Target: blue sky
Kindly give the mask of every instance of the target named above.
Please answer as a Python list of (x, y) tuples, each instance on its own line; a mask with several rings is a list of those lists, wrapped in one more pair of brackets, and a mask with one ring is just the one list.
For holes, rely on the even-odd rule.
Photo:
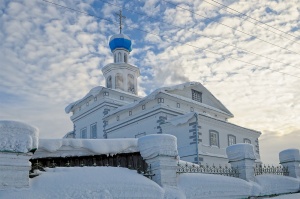
[[(299, 1), (234, 1), (217, 1), (251, 17), (246, 20), (244, 16), (218, 4), (211, 0), (200, 1), (168, 0), (164, 1), (152, 0), (108, 1), (104, 0), (74, 1), (53, 0), (52, 2), (94, 15), (98, 18), (70, 11), (39, 0), (11, 1), (5, 0), (0, 3), (0, 119), (20, 120), (38, 127), (42, 138), (59, 138), (72, 129), (72, 124), (64, 109), (68, 104), (82, 97), (93, 87), (104, 84), (101, 68), (113, 60), (108, 45), (109, 37), (118, 32), (116, 13), (121, 7), (126, 18), (123, 32), (133, 40), (133, 49), (129, 61), (140, 68), (142, 73), (139, 79), (139, 95), (144, 96), (157, 88), (192, 81), (200, 81), (236, 116), (230, 122), (263, 132), (260, 141), (262, 159), (266, 162), (278, 162), (278, 151), (288, 148), (299, 148), (300, 120), (300, 18)], [(269, 25), (259, 24), (255, 19)]]

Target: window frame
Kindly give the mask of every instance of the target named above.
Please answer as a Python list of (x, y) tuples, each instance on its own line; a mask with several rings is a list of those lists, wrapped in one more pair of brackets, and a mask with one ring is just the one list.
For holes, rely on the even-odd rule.
[[(252, 144), (251, 140), (247, 138), (245, 138), (243, 139), (244, 143), (248, 144)], [(247, 142), (245, 141), (249, 141), (249, 143)]]
[[(97, 139), (98, 135), (97, 134), (97, 122), (96, 122), (90, 125), (90, 138), (93, 139)], [(91, 127), (95, 126), (96, 128), (95, 136), (96, 135), (94, 138), (93, 135), (92, 129), (94, 129)]]
[(202, 92), (200, 92), (196, 90), (191, 89), (192, 93), (192, 100), (202, 103)]
[[(87, 139), (87, 127), (85, 127), (80, 130), (80, 135), (81, 139)], [(85, 137), (83, 137), (83, 131), (85, 131)]]
[[(218, 132), (214, 130), (209, 130), (209, 142), (210, 146), (213, 146), (220, 147), (219, 136), (219, 132)], [(212, 144), (212, 140), (211, 137), (212, 139), (211, 135), (212, 135), (215, 134), (216, 136), (216, 145), (214, 144)]]
[(159, 98), (157, 99), (158, 103), (164, 103), (164, 98)]
[[(236, 136), (232, 134), (228, 134), (227, 138), (228, 142), (228, 146), (230, 146), (236, 144)], [(231, 144), (230, 139), (230, 138), (234, 138), (234, 143)]]

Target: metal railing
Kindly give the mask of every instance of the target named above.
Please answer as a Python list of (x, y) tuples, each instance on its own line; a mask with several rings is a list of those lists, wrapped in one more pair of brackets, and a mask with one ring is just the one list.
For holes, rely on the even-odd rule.
[(178, 163), (177, 173), (199, 173), (212, 174), (228, 176), (235, 177), (239, 178), (239, 172), (237, 168), (233, 168), (226, 166), (222, 167), (221, 165), (219, 166), (214, 166), (216, 165), (209, 166), (207, 163), (205, 166), (200, 164), (201, 165), (193, 164), (191, 165), (187, 164), (181, 165)]
[(255, 176), (265, 174), (270, 174), (279, 175), (288, 176), (289, 174), (288, 168), (287, 167), (279, 166), (271, 166), (267, 165), (269, 166), (263, 165), (256, 165), (255, 169), (254, 167), (254, 172)]

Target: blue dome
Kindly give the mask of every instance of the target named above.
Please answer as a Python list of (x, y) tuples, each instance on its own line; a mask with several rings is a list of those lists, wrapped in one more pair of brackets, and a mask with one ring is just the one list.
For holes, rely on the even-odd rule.
[(129, 37), (123, 34), (118, 34), (114, 35), (110, 38), (109, 45), (112, 52), (117, 48), (123, 48), (129, 51), (130, 53), (132, 50), (132, 45), (131, 41)]

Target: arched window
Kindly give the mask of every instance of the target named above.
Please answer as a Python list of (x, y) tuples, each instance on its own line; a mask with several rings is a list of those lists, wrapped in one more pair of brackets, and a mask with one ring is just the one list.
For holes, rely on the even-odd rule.
[(116, 76), (115, 81), (116, 89), (124, 90), (123, 87), (123, 78), (122, 74), (117, 73)]
[(128, 54), (124, 53), (124, 62), (127, 63), (127, 55)]
[(121, 62), (121, 53), (119, 51), (118, 56), (118, 62)]
[(114, 63), (116, 63), (116, 54), (114, 54)]
[(244, 143), (251, 144), (251, 140), (246, 138), (244, 139)]
[(113, 77), (109, 76), (106, 81), (106, 85), (107, 83), (106, 87), (108, 88), (112, 88), (112, 78)]
[(132, 74), (128, 74), (128, 78), (127, 76), (128, 82), (128, 86), (127, 84), (128, 88), (128, 92), (134, 93), (135, 95), (135, 89), (134, 80), (134, 76)]

